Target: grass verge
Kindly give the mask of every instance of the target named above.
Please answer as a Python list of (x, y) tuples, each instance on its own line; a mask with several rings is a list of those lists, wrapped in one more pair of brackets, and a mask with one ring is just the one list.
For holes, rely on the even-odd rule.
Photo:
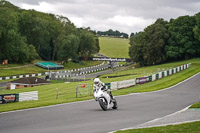
[(189, 108), (200, 108), (200, 102), (194, 104)]
[(200, 131), (200, 121), (198, 121), (196, 122), (187, 123), (176, 125), (172, 125), (159, 127), (145, 128), (139, 129), (135, 129), (123, 131), (118, 131), (114, 133), (199, 133)]

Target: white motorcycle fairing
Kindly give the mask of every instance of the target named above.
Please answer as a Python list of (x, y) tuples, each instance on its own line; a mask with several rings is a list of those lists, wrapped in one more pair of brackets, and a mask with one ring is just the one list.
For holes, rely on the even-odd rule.
[(117, 103), (115, 99), (111, 100), (111, 98), (109, 94), (108, 94), (106, 90), (103, 90), (100, 88), (96, 89), (94, 92), (94, 96), (96, 101), (99, 101), (99, 103), (102, 109), (105, 111), (108, 109), (110, 109), (112, 106), (113, 109), (117, 109)]

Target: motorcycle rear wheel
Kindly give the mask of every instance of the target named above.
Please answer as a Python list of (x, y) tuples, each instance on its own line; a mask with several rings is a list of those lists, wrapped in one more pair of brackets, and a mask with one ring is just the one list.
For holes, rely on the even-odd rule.
[(116, 99), (113, 99), (113, 107), (111, 108), (116, 109), (118, 108), (118, 107)]

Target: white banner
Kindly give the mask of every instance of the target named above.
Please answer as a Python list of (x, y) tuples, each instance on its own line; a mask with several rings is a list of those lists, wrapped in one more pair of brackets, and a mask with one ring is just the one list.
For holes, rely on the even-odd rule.
[(136, 85), (136, 79), (130, 79), (132, 80), (128, 80), (117, 82), (117, 89), (119, 89), (129, 87), (135, 85)]
[(117, 90), (117, 83), (119, 82), (111, 82), (111, 90)]
[(19, 93), (19, 102), (25, 101), (38, 100), (38, 91), (31, 91), (33, 92), (29, 92)]

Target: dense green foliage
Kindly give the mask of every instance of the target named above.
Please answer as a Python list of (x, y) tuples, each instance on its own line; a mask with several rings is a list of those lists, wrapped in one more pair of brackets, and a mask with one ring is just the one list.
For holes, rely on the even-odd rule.
[(114, 31), (111, 29), (107, 31), (99, 31), (96, 33), (100, 36), (107, 36), (114, 37), (123, 38), (127, 38), (130, 36), (128, 34), (121, 32), (117, 31), (119, 30)]
[(157, 19), (157, 21), (153, 24), (144, 29), (144, 31), (135, 34), (131, 34), (130, 43), (131, 45), (129, 49), (129, 54), (132, 59), (136, 62), (140, 63), (140, 65), (152, 65), (157, 64), (168, 61), (182, 59), (188, 59), (194, 57), (199, 57), (200, 55), (200, 13), (193, 16), (183, 16), (179, 17), (176, 19), (172, 19), (168, 22), (163, 20), (164, 19)]
[(68, 59), (76, 60), (79, 55), (83, 56), (89, 56), (100, 51), (98, 39), (93, 32), (88, 29), (77, 29), (71, 21), (66, 17), (38, 12), (34, 10), (24, 10), (19, 8), (4, 0), (0, 0), (0, 61), (7, 59), (11, 62), (17, 62), (15, 63), (24, 62), (28, 62), (34, 60), (32, 59), (40, 58), (44, 60), (53, 60), (68, 61)]

